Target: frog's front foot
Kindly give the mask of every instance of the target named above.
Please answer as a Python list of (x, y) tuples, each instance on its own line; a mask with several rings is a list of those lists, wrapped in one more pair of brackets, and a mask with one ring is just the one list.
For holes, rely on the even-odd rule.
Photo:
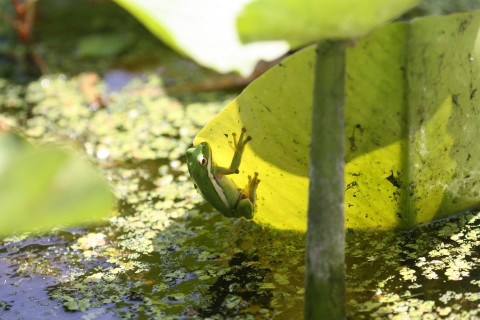
[[(243, 136), (247, 130), (246, 129), (245, 127), (242, 127), (242, 131), (240, 137), (240, 139), (238, 140), (242, 141)], [(252, 140), (251, 136), (247, 136), (245, 140), (244, 139), (245, 143), (248, 141)]]
[(233, 139), (233, 146), (235, 151), (238, 152), (242, 152), (245, 145), (248, 141), (252, 140), (251, 136), (247, 136), (245, 139), (243, 138), (247, 128), (243, 127), (240, 135), (238, 141), (237, 140), (237, 136), (235, 132), (232, 133)]

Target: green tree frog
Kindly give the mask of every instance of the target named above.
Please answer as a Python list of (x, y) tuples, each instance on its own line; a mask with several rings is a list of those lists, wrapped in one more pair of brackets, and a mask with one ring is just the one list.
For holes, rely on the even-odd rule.
[(255, 172), (254, 177), (248, 176), (248, 183), (245, 189), (240, 189), (225, 175), (238, 174), (242, 156), (246, 143), (252, 139), (249, 135), (244, 140), (244, 136), (247, 129), (243, 128), (238, 140), (235, 133), (232, 134), (233, 138), (234, 155), (229, 168), (222, 167), (215, 164), (212, 157), (212, 150), (207, 142), (202, 142), (198, 146), (188, 149), (186, 154), (189, 173), (197, 189), (204, 198), (216, 209), (226, 217), (244, 217), (248, 219), (253, 218), (255, 209), (256, 189), (260, 181), (258, 178), (258, 173)]

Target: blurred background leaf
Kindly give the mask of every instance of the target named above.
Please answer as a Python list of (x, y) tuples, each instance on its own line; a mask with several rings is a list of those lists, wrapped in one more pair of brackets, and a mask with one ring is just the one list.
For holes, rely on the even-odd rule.
[(128, 10), (152, 32), (163, 41), (180, 52), (191, 57), (198, 63), (222, 73), (236, 71), (245, 77), (251, 74), (259, 60), (271, 61), (286, 53), (289, 49), (288, 43), (284, 41), (276, 41), (260, 42), (249, 44), (241, 44), (235, 22), (238, 14), (249, 0), (233, 0), (229, 1), (213, 0), (200, 1), (190, 0), (162, 1), (138, 0), (116, 0), (116, 2)]
[(285, 40), (304, 44), (324, 39), (343, 39), (363, 37), (377, 27), (393, 19), (421, 1), (417, 0), (397, 0), (393, 1), (375, 0), (358, 1), (354, 0), (338, 0), (334, 1), (328, 0), (256, 0), (246, 6), (239, 16), (237, 23), (241, 39), (245, 42), (273, 40)]
[(50, 148), (34, 148), (17, 135), (11, 132), (0, 131), (0, 194), (0, 234), (4, 235), (10, 233), (36, 230), (40, 231), (52, 228), (58, 225), (73, 224), (80, 224), (105, 217), (110, 211), (113, 199), (107, 186), (90, 166), (77, 154), (68, 149)]
[(77, 54), (81, 57), (108, 57), (117, 55), (127, 48), (133, 43), (134, 39), (133, 34), (125, 33), (113, 33), (109, 34), (98, 34), (85, 36), (80, 39), (78, 43)]

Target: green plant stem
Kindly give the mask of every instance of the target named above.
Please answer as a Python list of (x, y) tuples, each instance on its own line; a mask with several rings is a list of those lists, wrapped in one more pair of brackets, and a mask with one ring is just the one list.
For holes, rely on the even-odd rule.
[(309, 173), (310, 184), (309, 189), (307, 243), (306, 248), (306, 281), (305, 304), (305, 319), (344, 319), (345, 315), (344, 250), (345, 243), (344, 220), (344, 192), (345, 126), (344, 114), (345, 92), (345, 43), (338, 41), (326, 41), (318, 44), (315, 73)]

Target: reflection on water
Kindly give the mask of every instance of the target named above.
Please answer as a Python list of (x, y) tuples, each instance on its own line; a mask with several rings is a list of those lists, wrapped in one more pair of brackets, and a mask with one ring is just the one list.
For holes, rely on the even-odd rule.
[[(6, 238), (0, 247), (0, 317), (36, 318), (67, 317), (78, 318), (78, 314), (99, 316), (103, 319), (134, 316), (149, 317), (159, 315), (188, 318), (195, 316), (221, 318), (242, 315), (301, 318), (303, 307), (303, 235), (265, 230), (251, 222), (229, 220), (216, 213), (194, 213), (175, 219), (169, 227), (144, 237), (151, 229), (140, 231), (147, 218), (137, 216), (117, 217), (108, 225), (94, 228), (59, 230), (37, 237)], [(370, 317), (386, 318), (393, 315), (429, 318), (460, 315), (476, 317), (480, 298), (478, 256), (480, 242), (478, 238), (480, 214), (467, 214), (454, 219), (420, 227), (409, 233), (366, 231), (347, 231), (347, 312), (351, 318)], [(132, 247), (137, 240), (133, 232), (141, 234), (145, 242), (151, 241), (153, 249), (137, 244), (137, 251)], [(106, 241), (99, 241), (98, 233), (106, 235)]]

